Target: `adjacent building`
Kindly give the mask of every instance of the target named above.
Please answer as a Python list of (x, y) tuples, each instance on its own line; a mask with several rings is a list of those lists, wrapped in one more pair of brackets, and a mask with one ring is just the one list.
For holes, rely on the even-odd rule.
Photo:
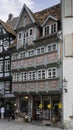
[(10, 26), (6, 23), (4, 23), (1, 19), (0, 22), (0, 108), (1, 106), (1, 105), (5, 105), (4, 103), (10, 102), (9, 101), (12, 87), (12, 83), (11, 68), (11, 56), (8, 51), (9, 46), (11, 45), (16, 36), (16, 35), (15, 31), (10, 27), (12, 26)]
[[(65, 89), (63, 91), (63, 121), (66, 127), (70, 127), (73, 128), (72, 124), (73, 124), (73, 123), (71, 123), (69, 123), (73, 121), (71, 120), (73, 116), (73, 99), (72, 101), (73, 95), (73, 0), (61, 0), (62, 6), (62, 24), (63, 40), (62, 38), (63, 42), (63, 79), (67, 81), (67, 86), (63, 86)], [(64, 91), (66, 88), (67, 91), (66, 92)]]

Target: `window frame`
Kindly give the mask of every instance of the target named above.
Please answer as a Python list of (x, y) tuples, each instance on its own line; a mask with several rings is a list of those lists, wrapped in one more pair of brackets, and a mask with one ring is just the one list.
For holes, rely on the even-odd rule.
[[(48, 68), (47, 71), (47, 77), (48, 79), (57, 78), (57, 68), (55, 67), (51, 68)], [(54, 70), (55, 70), (55, 71), (54, 72)], [(50, 71), (50, 72), (49, 73), (49, 71)], [(55, 73), (55, 74), (54, 75), (54, 73)]]
[[(46, 53), (45, 52), (45, 46), (41, 46), (41, 47), (36, 48), (36, 54), (38, 55)], [(44, 51), (42, 53), (42, 49), (43, 47)], [(38, 52), (39, 49), (39, 54)]]
[[(47, 79), (46, 78), (46, 69), (39, 69), (41, 70), (37, 70), (37, 80)], [(43, 76), (43, 70), (45, 74), (44, 78)]]
[(29, 71), (28, 74), (28, 80), (36, 80), (36, 71)]

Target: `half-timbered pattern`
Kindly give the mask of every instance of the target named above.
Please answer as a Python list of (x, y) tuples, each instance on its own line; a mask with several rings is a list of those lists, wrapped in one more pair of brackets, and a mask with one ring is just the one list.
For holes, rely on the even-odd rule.
[(40, 118), (48, 120), (52, 120), (53, 116), (57, 117), (56, 120), (60, 120), (59, 105), (61, 101), (61, 93), (62, 83), (61, 85), (62, 77), (62, 55), (61, 51), (62, 49), (62, 45), (58, 36), (58, 32), (61, 31), (61, 20), (60, 5), (57, 5), (39, 12), (35, 13), (34, 13), (24, 4), (20, 14), (19, 17), (15, 18), (11, 17), (7, 22), (17, 31), (17, 38), (13, 44), (11, 45), (10, 50), (12, 54), (11, 68), (13, 77), (12, 80), (12, 91), (15, 93), (16, 99), (17, 108), (21, 114), (25, 113), (31, 116), (33, 120), (36, 120)]
[(11, 92), (12, 77), (11, 74), (11, 56), (8, 51), (8, 49), (12, 42), (15, 38), (16, 36), (15, 32), (8, 24), (3, 22), (3, 21), (0, 20), (0, 96), (1, 94), (0, 100), (0, 104), (1, 106), (4, 102), (4, 99), (7, 98), (9, 98), (9, 96)]

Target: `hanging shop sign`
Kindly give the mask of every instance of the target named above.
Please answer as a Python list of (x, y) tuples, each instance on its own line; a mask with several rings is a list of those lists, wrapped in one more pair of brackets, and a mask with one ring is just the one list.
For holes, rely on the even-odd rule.
[(58, 108), (61, 109), (62, 109), (62, 103), (58, 103)]
[(43, 106), (42, 104), (39, 104), (39, 105), (40, 110)]
[(51, 104), (48, 104), (47, 107), (49, 110), (51, 108)]

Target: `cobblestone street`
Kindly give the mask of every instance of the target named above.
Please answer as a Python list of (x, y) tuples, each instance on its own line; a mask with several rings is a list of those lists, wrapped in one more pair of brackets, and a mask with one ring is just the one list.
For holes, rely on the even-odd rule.
[(8, 120), (4, 119), (6, 120), (1, 120), (0, 118), (0, 130), (63, 130), (59, 128), (55, 128), (48, 126), (41, 126), (40, 124), (40, 126), (36, 124), (36, 125), (30, 123), (18, 122), (17, 122), (13, 120), (10, 120), (8, 123)]

